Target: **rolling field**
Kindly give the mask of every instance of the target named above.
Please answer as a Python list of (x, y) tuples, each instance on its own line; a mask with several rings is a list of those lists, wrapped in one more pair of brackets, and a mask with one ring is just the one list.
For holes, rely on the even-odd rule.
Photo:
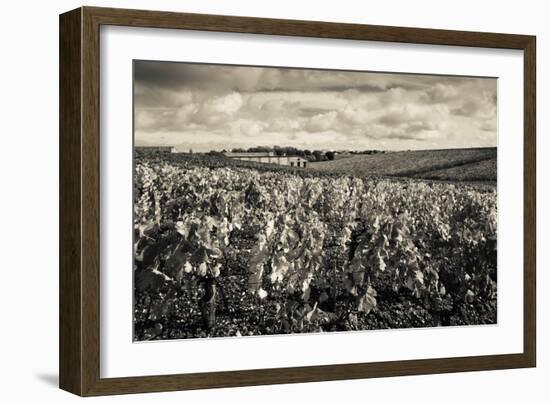
[(343, 173), (353, 174), (359, 176), (393, 176), (454, 181), (497, 181), (496, 172), (497, 152), (496, 148), (472, 148), (470, 149), (456, 149), (407, 151), (370, 155), (360, 155), (344, 159), (323, 162), (311, 163), (311, 169), (322, 172)]
[(136, 154), (134, 180), (134, 341), (384, 329), (495, 324), (497, 315), (497, 251), (496, 247), (497, 201), (495, 188), (474, 186), (468, 183), (438, 183), (401, 177), (389, 178), (333, 174), (307, 169), (273, 169), (269, 164), (261, 169), (234, 165), (224, 166), (228, 159), (166, 154), (146, 156)]
[(416, 177), (427, 179), (450, 181), (496, 181), (497, 175), (497, 171), (496, 158), (493, 158), (485, 160), (443, 169), (435, 170), (419, 174)]

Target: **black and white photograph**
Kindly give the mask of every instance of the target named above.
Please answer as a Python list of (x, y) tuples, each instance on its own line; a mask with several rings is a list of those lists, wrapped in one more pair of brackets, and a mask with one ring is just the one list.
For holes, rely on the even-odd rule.
[(133, 155), (133, 341), (300, 334), (497, 324), (497, 78), (256, 66), (221, 65), (164, 61), (133, 60), (134, 143)]

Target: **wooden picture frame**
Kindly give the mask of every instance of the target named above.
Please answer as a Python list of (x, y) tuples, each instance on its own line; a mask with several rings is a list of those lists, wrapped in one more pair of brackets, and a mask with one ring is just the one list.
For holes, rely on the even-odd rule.
[[(240, 17), (86, 7), (82, 7), (60, 15), (60, 346), (60, 388), (81, 396), (103, 395), (320, 381), (532, 367), (536, 366), (536, 297), (535, 276), (536, 260), (536, 117), (536, 48), (534, 36), (366, 25)], [(100, 378), (100, 318), (99, 295), (100, 289), (99, 266), (100, 224), (99, 119), (100, 29), (102, 25), (144, 27), (327, 38), (524, 50), (524, 223), (523, 354), (513, 354), (301, 367), (116, 378)]]

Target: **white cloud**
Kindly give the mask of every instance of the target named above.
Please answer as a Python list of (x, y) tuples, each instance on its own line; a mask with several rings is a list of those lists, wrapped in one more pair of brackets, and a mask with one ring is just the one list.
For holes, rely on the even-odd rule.
[(312, 148), (391, 148), (395, 149), (487, 146), (496, 145), (496, 80), (454, 77), (323, 71), (162, 63), (136, 74), (135, 95), (136, 142), (190, 145), (206, 150), (261, 145), (290, 145)]

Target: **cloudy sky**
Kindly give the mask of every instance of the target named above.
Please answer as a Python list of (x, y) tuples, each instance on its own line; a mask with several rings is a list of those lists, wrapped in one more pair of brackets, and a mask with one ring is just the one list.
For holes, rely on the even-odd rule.
[(173, 145), (182, 150), (206, 151), (267, 145), (291, 146), (313, 149), (382, 149), (393, 150), (496, 146), (497, 137), (496, 101), (497, 79), (317, 70), (230, 66), (164, 62), (136, 61), (134, 65), (135, 145)]

